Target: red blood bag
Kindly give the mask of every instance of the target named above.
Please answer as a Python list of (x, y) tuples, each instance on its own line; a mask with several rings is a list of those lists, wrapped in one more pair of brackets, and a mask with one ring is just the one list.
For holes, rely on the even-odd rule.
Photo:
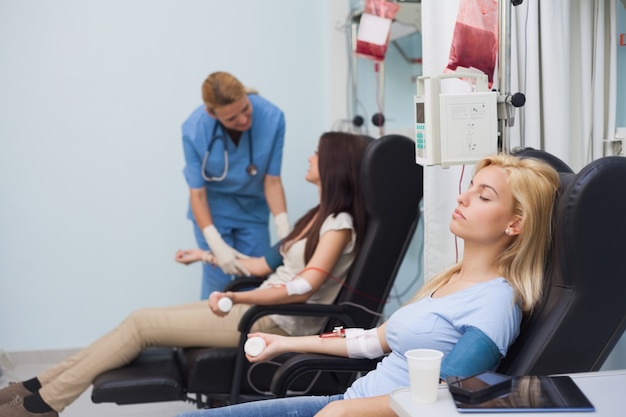
[(487, 75), (489, 88), (492, 86), (498, 51), (498, 0), (460, 0), (459, 7), (448, 64), (445, 70), (454, 71), (459, 67), (479, 69)]
[(387, 49), (392, 21), (400, 6), (396, 3), (384, 0), (366, 0), (365, 8), (360, 20), (357, 36), (356, 53), (360, 56), (378, 61), (384, 60), (385, 54)]

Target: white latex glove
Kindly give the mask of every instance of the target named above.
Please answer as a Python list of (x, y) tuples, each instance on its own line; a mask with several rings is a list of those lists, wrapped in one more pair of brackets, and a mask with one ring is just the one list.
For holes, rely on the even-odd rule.
[(249, 272), (236, 258), (248, 258), (248, 256), (242, 254), (224, 242), (220, 234), (213, 224), (203, 229), (203, 234), (207, 242), (221, 269), (227, 274), (251, 276)]
[(289, 223), (287, 212), (283, 212), (278, 214), (274, 217), (274, 221), (277, 229), (277, 235), (280, 240), (284, 238), (288, 235), (291, 230)]

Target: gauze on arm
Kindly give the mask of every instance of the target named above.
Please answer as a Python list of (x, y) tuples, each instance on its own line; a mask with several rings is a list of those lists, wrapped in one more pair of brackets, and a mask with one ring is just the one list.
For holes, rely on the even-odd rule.
[(287, 291), (287, 295), (300, 295), (308, 293), (313, 289), (307, 280), (300, 276), (296, 276), (296, 277), (285, 284), (286, 289)]
[[(384, 354), (380, 341), (378, 337), (377, 328), (373, 328), (368, 330), (358, 329), (346, 329), (346, 346), (349, 359), (350, 358), (363, 358), (374, 359), (379, 357)], [(348, 330), (354, 330), (349, 332)]]

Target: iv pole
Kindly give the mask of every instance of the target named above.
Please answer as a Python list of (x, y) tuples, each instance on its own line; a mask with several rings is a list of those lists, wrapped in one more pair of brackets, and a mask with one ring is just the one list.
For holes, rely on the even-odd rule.
[[(499, 150), (504, 153), (510, 153), (510, 141), (509, 128), (513, 126), (514, 122), (514, 107), (522, 107), (525, 103), (525, 95), (519, 92), (511, 95), (510, 89), (511, 38), (511, 19), (512, 5), (517, 6), (521, 4), (524, 0), (499, 0), (499, 27), (498, 70), (498, 87), (499, 91), (498, 100), (498, 121), (499, 143)], [(524, 147), (524, 138), (521, 138), (521, 147)]]

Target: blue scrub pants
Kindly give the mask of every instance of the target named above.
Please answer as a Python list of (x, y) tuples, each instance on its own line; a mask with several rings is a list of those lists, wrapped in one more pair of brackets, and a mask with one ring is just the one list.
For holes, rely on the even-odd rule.
[(298, 417), (312, 417), (316, 414), (330, 402), (343, 399), (343, 394), (329, 396), (302, 396), (246, 402), (229, 406), (186, 412), (177, 415), (176, 417), (275, 417), (279, 416)]
[[(270, 246), (270, 237), (268, 224), (250, 223), (246, 223), (244, 227), (233, 227), (221, 224), (214, 220), (214, 224), (217, 229), (226, 243), (241, 253), (254, 257), (263, 256)], [(225, 287), (235, 276), (224, 273), (219, 266), (214, 266), (203, 263), (203, 271), (201, 299), (207, 299), (213, 291), (222, 291)], [(210, 250), (201, 230), (193, 220), (194, 232), (198, 246), (204, 250)]]

